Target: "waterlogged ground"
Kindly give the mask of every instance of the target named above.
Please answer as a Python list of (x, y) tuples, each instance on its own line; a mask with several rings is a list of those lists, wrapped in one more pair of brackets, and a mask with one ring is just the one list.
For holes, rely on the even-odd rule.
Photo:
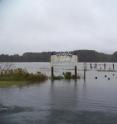
[(56, 81), (52, 82), (49, 80), (44, 83), (40, 84), (31, 85), (23, 87), (1, 88), (0, 91), (0, 124), (117, 124), (117, 95), (116, 97), (117, 91), (117, 73), (115, 72), (106, 72), (88, 71), (86, 75), (86, 80), (84, 81), (83, 79), (75, 81), (74, 80), (68, 81), (60, 80), (62, 81)]

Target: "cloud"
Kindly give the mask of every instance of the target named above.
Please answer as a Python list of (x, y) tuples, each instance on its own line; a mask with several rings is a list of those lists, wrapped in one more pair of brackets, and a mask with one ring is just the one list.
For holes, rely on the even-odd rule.
[(99, 51), (106, 52), (112, 52), (117, 49), (116, 44), (117, 37), (116, 33), (117, 27), (117, 18), (116, 16), (117, 12), (116, 5), (117, 1), (115, 0), (78, 0), (40, 0), (2, 0), (0, 3), (0, 47), (1, 45), (0, 53), (22, 53), (28, 51), (32, 51), (36, 52), (40, 51), (59, 50), (57, 51), (63, 50), (86, 49), (95, 49)]

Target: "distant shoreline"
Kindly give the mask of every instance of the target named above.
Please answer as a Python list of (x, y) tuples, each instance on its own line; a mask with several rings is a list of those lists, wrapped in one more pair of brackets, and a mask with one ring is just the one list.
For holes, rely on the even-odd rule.
[[(0, 62), (48, 62), (50, 61), (50, 57), (52, 53), (59, 53), (57, 52), (39, 52), (35, 53), (31, 52), (26, 52), (28, 53), (24, 53), (23, 55), (14, 54), (16, 55), (0, 54)], [(77, 50), (73, 51), (67, 51), (72, 53), (78, 55), (79, 62), (117, 62), (117, 52), (115, 52), (112, 54), (101, 53), (94, 50)]]

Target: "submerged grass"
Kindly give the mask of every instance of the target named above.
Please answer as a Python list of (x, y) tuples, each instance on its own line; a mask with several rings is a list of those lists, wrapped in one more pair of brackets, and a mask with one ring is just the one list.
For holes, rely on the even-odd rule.
[(26, 82), (20, 81), (0, 81), (0, 87), (2, 88), (14, 86), (19, 86), (26, 85)]
[(47, 76), (41, 73), (42, 72), (37, 72), (36, 74), (30, 73), (29, 74), (26, 70), (18, 68), (19, 69), (14, 69), (2, 71), (0, 73), (0, 87), (7, 87), (15, 85), (21, 85), (30, 84), (35, 82), (39, 82), (37, 83), (47, 80)]

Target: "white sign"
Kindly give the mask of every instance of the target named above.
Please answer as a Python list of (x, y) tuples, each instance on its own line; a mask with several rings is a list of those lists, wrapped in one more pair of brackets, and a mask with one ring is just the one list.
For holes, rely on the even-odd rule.
[(51, 63), (52, 65), (61, 64), (73, 64), (74, 65), (75, 64), (76, 65), (78, 61), (78, 59), (77, 55), (68, 54), (62, 53), (63, 54), (59, 54), (53, 55), (51, 57)]

